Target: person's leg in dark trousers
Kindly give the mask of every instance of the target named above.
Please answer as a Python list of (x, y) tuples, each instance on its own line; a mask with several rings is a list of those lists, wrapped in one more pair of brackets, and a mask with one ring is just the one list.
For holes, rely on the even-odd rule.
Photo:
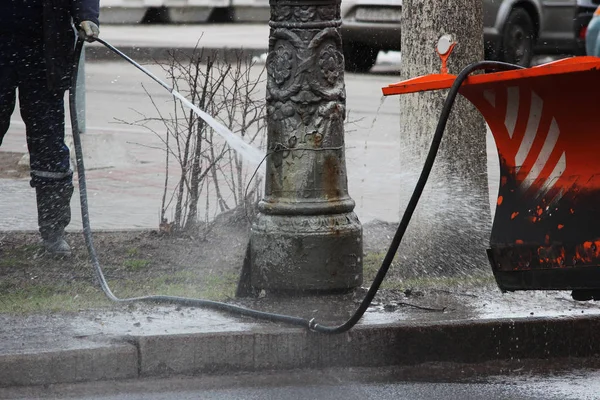
[(15, 107), (16, 99), (16, 90), (18, 79), (15, 68), (5, 65), (0, 64), (0, 146), (2, 143), (3, 139), (9, 128), (10, 124), (10, 119)]
[(70, 168), (69, 150), (64, 141), (64, 90), (49, 90), (47, 81), (45, 65), (40, 51), (40, 56), (30, 63), (25, 62), (19, 73), (19, 99), (21, 115), (25, 123), (28, 149), (30, 154), (31, 185), (36, 191), (39, 230), (48, 251), (58, 254), (70, 254), (70, 249), (64, 238), (64, 230), (71, 220), (70, 201), (73, 193), (72, 172)]

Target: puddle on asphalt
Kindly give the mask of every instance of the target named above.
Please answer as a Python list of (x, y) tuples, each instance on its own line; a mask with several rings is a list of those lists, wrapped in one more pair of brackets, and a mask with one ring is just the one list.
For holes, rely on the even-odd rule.
[[(587, 370), (575, 371), (557, 376), (529, 376), (523, 377), (512, 375), (510, 377), (510, 384), (517, 387), (516, 392), (522, 392), (524, 399), (533, 394), (537, 394), (541, 396), (540, 398), (553, 398), (565, 400), (595, 400), (599, 398), (600, 388), (600, 372)], [(508, 378), (506, 376), (489, 378), (492, 383), (504, 384)]]

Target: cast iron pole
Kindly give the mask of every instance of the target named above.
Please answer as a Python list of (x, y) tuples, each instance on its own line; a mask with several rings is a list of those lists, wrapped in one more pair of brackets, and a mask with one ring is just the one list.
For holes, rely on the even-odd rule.
[(340, 0), (270, 0), (271, 12), (267, 80), (268, 155), (266, 169), (265, 197), (259, 204), (259, 214), (252, 228), (251, 242), (252, 286), (269, 291), (338, 291), (354, 288), (362, 284), (362, 227), (353, 210), (356, 203), (348, 196), (344, 143), (345, 93), (342, 46), (339, 30), (341, 24)]

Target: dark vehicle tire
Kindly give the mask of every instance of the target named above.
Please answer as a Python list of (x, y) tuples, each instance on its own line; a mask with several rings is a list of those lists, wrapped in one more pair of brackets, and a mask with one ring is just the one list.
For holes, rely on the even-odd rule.
[(536, 34), (534, 22), (528, 12), (522, 8), (515, 8), (510, 13), (508, 17), (504, 28), (501, 47), (499, 57), (500, 60), (508, 63), (517, 64), (521, 66), (528, 67), (531, 65)]
[(343, 50), (344, 56), (345, 70), (349, 72), (355, 72), (364, 73), (369, 71), (375, 64), (379, 50), (360, 43), (351, 43), (347, 45), (344, 43)]

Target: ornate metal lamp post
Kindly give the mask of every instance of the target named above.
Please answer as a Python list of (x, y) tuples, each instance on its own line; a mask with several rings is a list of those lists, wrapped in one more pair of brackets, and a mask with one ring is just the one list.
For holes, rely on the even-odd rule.
[(348, 194), (344, 149), (345, 91), (341, 35), (338, 30), (341, 23), (340, 12), (340, 0), (271, 0), (269, 51), (267, 62), (268, 151), (265, 196), (259, 205), (259, 215), (251, 231), (252, 286), (270, 291), (338, 291), (358, 287), (362, 282), (362, 226), (353, 211), (355, 204)]

